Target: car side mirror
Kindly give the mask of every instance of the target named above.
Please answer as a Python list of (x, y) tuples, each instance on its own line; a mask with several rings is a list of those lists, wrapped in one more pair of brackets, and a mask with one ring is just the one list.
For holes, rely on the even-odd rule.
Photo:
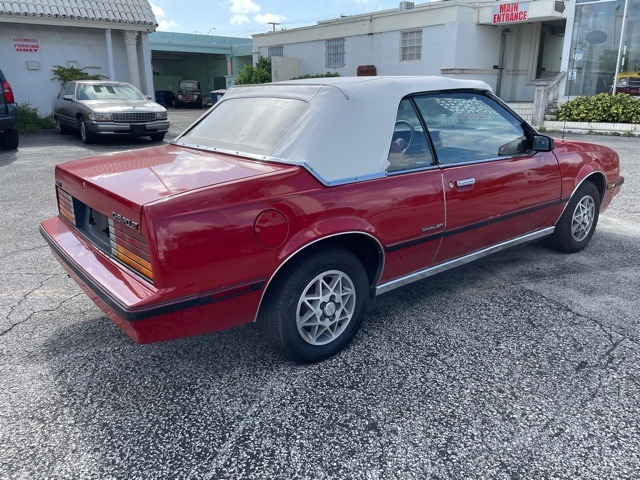
[(63, 95), (63, 100), (69, 101), (73, 102), (74, 98), (73, 95), (69, 94)]
[(152, 100), (152, 96), (151, 95), (147, 95), (145, 96), (148, 100)]
[(536, 134), (533, 137), (533, 150), (537, 152), (547, 152), (551, 151), (555, 148), (555, 144), (553, 139), (547, 136)]

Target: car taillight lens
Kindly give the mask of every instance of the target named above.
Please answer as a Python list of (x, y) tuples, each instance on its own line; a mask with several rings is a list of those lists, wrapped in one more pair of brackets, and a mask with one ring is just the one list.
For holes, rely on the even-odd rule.
[(58, 208), (61, 215), (74, 225), (76, 225), (75, 211), (74, 209), (73, 198), (68, 193), (61, 189), (62, 188), (57, 187)]
[(14, 97), (10, 84), (6, 81), (5, 80), (2, 84), (5, 103), (14, 103)]
[(150, 280), (153, 280), (151, 261), (148, 245), (144, 236), (130, 228), (116, 222), (112, 219), (109, 219), (109, 234), (111, 246), (111, 252), (112, 256)]

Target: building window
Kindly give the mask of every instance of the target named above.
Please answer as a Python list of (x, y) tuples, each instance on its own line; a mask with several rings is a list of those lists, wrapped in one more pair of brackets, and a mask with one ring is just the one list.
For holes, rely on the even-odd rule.
[(345, 63), (344, 60), (345, 48), (344, 47), (345, 41), (344, 37), (339, 39), (326, 40), (326, 68), (339, 68), (344, 67)]
[(422, 30), (409, 31), (401, 32), (401, 61), (421, 60), (422, 46)]
[(283, 46), (276, 46), (272, 47), (268, 47), (268, 57), (282, 57), (283, 55)]

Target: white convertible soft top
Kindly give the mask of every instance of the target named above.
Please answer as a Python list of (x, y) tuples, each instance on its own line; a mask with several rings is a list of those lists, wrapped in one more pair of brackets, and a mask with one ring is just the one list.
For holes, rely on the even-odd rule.
[(302, 115), (266, 158), (273, 161), (302, 165), (326, 185), (334, 185), (384, 176), (388, 165), (387, 160), (399, 104), (403, 97), (415, 93), (459, 89), (492, 90), (485, 82), (421, 76), (404, 76), (400, 77), (344, 77), (301, 80), (258, 85), (234, 87), (227, 92), (221, 101), (226, 102), (237, 98), (260, 97), (301, 99), (307, 102), (308, 106)]

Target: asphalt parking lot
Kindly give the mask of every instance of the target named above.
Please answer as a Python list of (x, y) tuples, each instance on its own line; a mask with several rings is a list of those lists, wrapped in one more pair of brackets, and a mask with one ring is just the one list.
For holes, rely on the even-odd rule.
[[(117, 139), (86, 147), (77, 137), (46, 133), (22, 136), (18, 152), (0, 152), (0, 479), (190, 478), (219, 479), (305, 478), (316, 479), (636, 479), (640, 476), (640, 306), (640, 138), (569, 136), (610, 146), (620, 152), (626, 184), (601, 219), (589, 248), (575, 255), (558, 254), (538, 243), (505, 252), (375, 300), (352, 347), (326, 362), (304, 366), (289, 364), (271, 351), (255, 325), (189, 339), (143, 346), (134, 344), (86, 298), (55, 261), (38, 232), (38, 222), (56, 214), (53, 168), (57, 163), (89, 155), (148, 146), (148, 139)], [(201, 111), (171, 110), (172, 138)]]

